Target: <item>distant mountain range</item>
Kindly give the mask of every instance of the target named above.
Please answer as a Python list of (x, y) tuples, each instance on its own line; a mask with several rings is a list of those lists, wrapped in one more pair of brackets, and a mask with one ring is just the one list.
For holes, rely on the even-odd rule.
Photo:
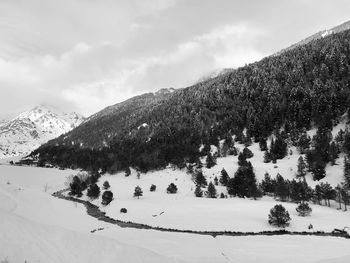
[(22, 113), (13, 119), (8, 121), (0, 121), (0, 158), (4, 158), (29, 154), (33, 150), (50, 140), (55, 138), (62, 134), (66, 133), (76, 127), (84, 121), (84, 117), (76, 113), (63, 113), (58, 110), (48, 106), (39, 106)]

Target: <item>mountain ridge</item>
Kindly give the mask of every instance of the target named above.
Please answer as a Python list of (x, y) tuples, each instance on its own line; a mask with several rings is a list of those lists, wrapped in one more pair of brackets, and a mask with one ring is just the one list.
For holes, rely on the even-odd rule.
[(196, 162), (200, 156), (207, 153), (211, 145), (218, 145), (219, 141), (234, 135), (236, 140), (243, 142), (251, 140), (263, 142), (269, 136), (282, 130), (286, 130), (293, 135), (294, 145), (303, 131), (308, 130), (311, 126), (330, 127), (334, 126), (342, 115), (349, 110), (350, 98), (350, 77), (349, 73), (350, 65), (350, 31), (346, 30), (310, 42), (299, 48), (290, 49), (276, 56), (267, 57), (259, 61), (185, 88), (160, 96), (150, 93), (144, 94), (107, 108), (96, 114), (82, 125), (67, 134), (49, 142), (33, 152), (32, 155), (44, 161), (67, 167), (79, 167), (84, 169), (111, 168), (118, 170), (131, 166), (143, 170), (155, 169), (166, 166), (170, 163), (181, 166), (188, 162)]
[(21, 113), (16, 117), (8, 121), (4, 121), (0, 126), (0, 158), (5, 158), (28, 154), (33, 150), (42, 144), (62, 134), (67, 132), (76, 127), (85, 119), (82, 116), (74, 112), (72, 113), (65, 113), (48, 106), (41, 105), (35, 107), (30, 110)]

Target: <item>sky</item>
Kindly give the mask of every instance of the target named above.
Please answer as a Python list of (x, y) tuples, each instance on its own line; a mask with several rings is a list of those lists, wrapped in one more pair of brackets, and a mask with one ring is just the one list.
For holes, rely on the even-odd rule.
[(349, 0), (167, 0), (0, 0), (0, 118), (11, 118), (23, 111), (41, 104), (54, 106), (66, 111), (77, 111), (86, 117), (106, 107), (143, 93), (156, 91), (162, 88), (182, 88), (193, 84), (204, 76), (224, 68), (236, 68), (261, 59), (293, 44), (321, 30), (331, 28), (350, 19), (350, 5)]

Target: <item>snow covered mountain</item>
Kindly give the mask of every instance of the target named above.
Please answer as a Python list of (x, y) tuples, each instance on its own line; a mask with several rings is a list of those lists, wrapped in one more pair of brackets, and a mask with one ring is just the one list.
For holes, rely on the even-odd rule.
[(298, 47), (309, 43), (312, 41), (319, 39), (324, 38), (329, 35), (339, 33), (344, 31), (350, 29), (350, 21), (348, 21), (340, 25), (334, 27), (330, 29), (326, 29), (321, 31), (306, 38), (298, 42), (287, 48), (282, 50), (275, 55), (277, 55), (281, 54), (285, 52)]
[(54, 108), (46, 106), (39, 106), (22, 113), (15, 118), (9, 121), (3, 122), (0, 125), (0, 158), (4, 158), (28, 154), (42, 144), (67, 132), (76, 127), (84, 121), (84, 117), (74, 112), (72, 113), (64, 113)]

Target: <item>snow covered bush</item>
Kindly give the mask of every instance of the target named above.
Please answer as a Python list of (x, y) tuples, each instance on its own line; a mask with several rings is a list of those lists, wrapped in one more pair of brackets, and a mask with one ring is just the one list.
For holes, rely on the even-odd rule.
[(275, 226), (280, 227), (284, 227), (289, 226), (289, 221), (290, 223), (291, 219), (288, 212), (283, 206), (279, 204), (280, 205), (276, 205), (270, 210), (270, 214), (268, 216), (268, 220), (269, 224)]

